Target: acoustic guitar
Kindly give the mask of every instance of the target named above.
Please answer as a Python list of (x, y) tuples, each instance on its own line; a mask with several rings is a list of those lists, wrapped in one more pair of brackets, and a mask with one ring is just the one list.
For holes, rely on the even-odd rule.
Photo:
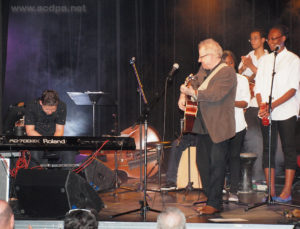
[[(184, 115), (184, 123), (183, 132), (186, 133), (192, 132), (193, 127), (195, 119), (197, 114), (198, 108), (198, 102), (194, 100), (191, 96), (186, 96), (186, 105)], [(195, 78), (193, 74), (191, 74), (186, 78), (185, 85), (187, 87), (191, 85), (191, 80), (194, 80)]]

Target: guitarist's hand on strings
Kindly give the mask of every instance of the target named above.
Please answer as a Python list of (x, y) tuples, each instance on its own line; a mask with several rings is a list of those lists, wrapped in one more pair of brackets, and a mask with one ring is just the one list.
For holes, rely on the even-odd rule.
[(182, 84), (180, 88), (181, 93), (182, 93), (188, 96), (194, 97), (194, 99), (197, 99), (197, 90), (194, 90), (191, 86), (187, 86), (184, 84)]
[(183, 111), (185, 111), (186, 107), (186, 95), (182, 93), (181, 93), (179, 98), (178, 103), (179, 108)]
[(188, 96), (194, 96), (195, 94), (194, 90), (189, 86), (187, 86), (184, 84), (182, 84), (180, 88), (181, 93), (182, 93)]

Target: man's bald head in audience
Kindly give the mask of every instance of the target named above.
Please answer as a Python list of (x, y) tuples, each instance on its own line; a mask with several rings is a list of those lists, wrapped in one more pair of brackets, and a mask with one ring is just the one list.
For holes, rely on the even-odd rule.
[(0, 228), (3, 229), (13, 229), (14, 225), (14, 216), (11, 208), (7, 202), (3, 200), (0, 200)]
[(157, 220), (157, 229), (185, 229), (186, 227), (186, 220), (185, 216), (181, 210), (177, 208), (173, 207), (168, 207), (167, 209), (158, 215)]

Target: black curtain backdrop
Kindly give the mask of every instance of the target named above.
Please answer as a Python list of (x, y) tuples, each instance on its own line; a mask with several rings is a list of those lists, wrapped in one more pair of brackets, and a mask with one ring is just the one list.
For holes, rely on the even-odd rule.
[[(9, 9), (8, 4), (7, 2), (2, 2), (1, 0), (0, 5), (0, 53), (0, 72), (1, 76), (0, 83), (0, 120), (2, 120), (2, 114), (3, 92), (5, 75), (6, 57), (6, 52), (7, 36), (8, 16)], [(0, 122), (0, 133), (2, 133), (2, 122)]]
[(274, 23), (283, 23), (290, 28), (290, 37), (287, 46), (292, 51), (299, 55), (299, 20), (300, 2), (295, 0), (272, 0), (268, 1), (250, 0), (74, 0), (53, 0), (49, 1), (31, 0), (10, 0), (9, 15), (6, 70), (3, 105), (4, 116), (9, 105), (22, 101), (27, 102), (39, 96), (43, 90), (50, 88), (58, 91), (62, 100), (67, 103), (68, 109), (66, 135), (92, 135), (92, 106), (78, 106), (68, 97), (67, 92), (103, 91), (109, 93), (100, 98), (96, 111), (96, 135), (109, 134), (113, 126), (112, 114), (118, 114), (118, 129), (122, 130), (132, 125), (138, 120), (140, 111), (139, 107), (140, 99), (137, 90), (138, 84), (133, 70), (129, 62), (132, 57), (136, 57), (136, 65), (148, 100), (154, 102), (148, 118), (148, 123), (163, 134), (163, 97), (159, 97), (164, 87), (164, 82), (174, 62), (179, 64), (180, 68), (167, 89), (166, 140), (172, 140), (179, 131), (179, 121), (183, 114), (177, 107), (180, 86), (188, 74), (197, 72), (199, 66), (197, 62), (198, 56), (197, 46), (199, 41), (211, 37), (218, 41), (224, 49), (232, 50), (239, 57), (248, 53), (251, 49), (248, 39), (252, 27), (261, 27), (267, 30)]

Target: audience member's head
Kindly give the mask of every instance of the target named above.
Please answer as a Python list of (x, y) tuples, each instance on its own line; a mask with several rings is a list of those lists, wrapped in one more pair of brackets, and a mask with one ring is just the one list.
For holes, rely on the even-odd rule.
[(3, 229), (13, 229), (14, 227), (14, 216), (11, 208), (7, 202), (3, 200), (0, 200), (0, 228)]
[(298, 222), (294, 225), (293, 229), (300, 229), (300, 222)]
[(186, 220), (185, 216), (180, 209), (173, 207), (168, 207), (167, 209), (158, 215), (157, 220), (157, 229), (185, 229), (186, 227)]
[(70, 210), (66, 215), (64, 222), (64, 228), (67, 229), (97, 229), (98, 227), (98, 223), (97, 219), (95, 215), (91, 210), (83, 209), (72, 209), (74, 210)]

